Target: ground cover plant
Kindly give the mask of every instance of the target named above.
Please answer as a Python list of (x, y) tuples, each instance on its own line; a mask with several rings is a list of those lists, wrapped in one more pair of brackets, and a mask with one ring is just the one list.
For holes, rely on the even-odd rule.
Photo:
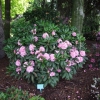
[(31, 92), (30, 95), (28, 91), (23, 91), (22, 89), (18, 89), (18, 88), (12, 86), (12, 87), (7, 88), (5, 92), (1, 92), (0, 90), (0, 100), (45, 100), (45, 99), (39, 96), (34, 96)]
[(78, 69), (83, 67), (83, 64), (85, 64), (87, 58), (86, 55), (86, 51), (85, 42), (84, 44), (85, 39), (82, 35), (77, 33), (77, 30), (73, 27), (60, 24), (61, 25), (57, 25), (49, 21), (39, 20), (41, 21), (38, 21), (34, 24), (32, 29), (28, 32), (25, 31), (25, 33), (24, 35), (24, 31), (20, 30), (21, 31), (17, 34), (14, 34), (12, 38), (8, 39), (7, 44), (4, 49), (7, 54), (7, 55), (10, 60), (10, 63), (8, 68), (7, 66), (8, 72), (10, 72), (12, 76), (14, 76), (18, 78), (22, 78), (27, 79), (28, 82), (37, 84), (40, 83), (44, 84), (44, 87), (48, 86), (46, 85), (51, 85), (52, 87), (56, 86), (59, 81), (60, 78), (63, 78), (68, 80), (72, 79), (73, 75), (76, 74), (77, 70)]

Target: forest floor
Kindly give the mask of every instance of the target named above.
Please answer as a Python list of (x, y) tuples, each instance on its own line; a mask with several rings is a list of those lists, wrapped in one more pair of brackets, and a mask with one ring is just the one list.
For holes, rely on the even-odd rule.
[[(97, 78), (100, 77), (100, 69), (96, 68), (90, 69), (88, 66), (87, 68), (88, 60), (84, 66), (83, 64), (83, 68), (78, 70), (76, 75), (73, 76), (73, 79), (69, 80), (67, 80), (61, 79), (60, 82), (58, 82), (57, 86), (53, 88), (49, 86), (48, 86), (40, 92), (34, 85), (35, 84), (30, 84), (25, 81), (26, 80), (20, 79), (21, 80), (16, 79), (13, 77), (12, 77), (8, 74), (6, 74), (7, 70), (6, 68), (9, 64), (9, 61), (7, 57), (3, 57), (5, 58), (0, 59), (0, 91), (2, 91), (6, 90), (6, 88), (13, 86), (18, 87), (16, 88), (21, 88), (22, 90), (26, 90), (35, 95), (40, 95), (46, 99), (44, 100), (96, 100), (95, 96), (91, 93), (91, 84), (95, 83), (93, 82), (93, 78)], [(95, 41), (88, 41), (90, 40), (86, 41), (87, 47), (88, 49), (89, 47), (90, 53), (88, 53), (88, 57), (90, 55), (92, 55), (93, 50), (92, 45), (96, 43)]]

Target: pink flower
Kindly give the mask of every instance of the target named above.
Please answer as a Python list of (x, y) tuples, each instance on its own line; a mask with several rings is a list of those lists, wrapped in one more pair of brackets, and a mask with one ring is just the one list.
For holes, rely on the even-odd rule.
[(44, 34), (41, 36), (45, 39), (49, 37), (48, 33), (44, 33)]
[(76, 65), (75, 61), (71, 61), (72, 66), (73, 65)]
[(58, 43), (62, 42), (62, 39), (58, 39), (57, 42)]
[(54, 54), (50, 54), (50, 61), (54, 62), (55, 60), (55, 55)]
[(83, 62), (83, 57), (75, 57), (77, 58), (76, 62), (78, 63)]
[(58, 48), (65, 49), (67, 49), (68, 46), (66, 42), (62, 42), (58, 44)]
[(31, 52), (29, 53), (33, 55), (35, 53), (33, 51), (29, 51)]
[(54, 30), (52, 31), (52, 35), (55, 35), (56, 34)]
[(25, 46), (21, 46), (19, 50), (19, 52), (24, 52), (25, 50)]
[(64, 41), (66, 42), (68, 46), (72, 46), (72, 45), (68, 40)]
[(36, 46), (32, 44), (29, 45), (29, 50), (32, 51), (34, 51), (34, 49)]
[(70, 56), (73, 58), (77, 57), (76, 56), (75, 52), (70, 52)]
[(48, 53), (44, 53), (43, 57), (47, 60), (51, 59), (50, 58), (49, 54)]
[(44, 56), (42, 53), (39, 53), (37, 56), (37, 58), (40, 58)]
[(21, 46), (19, 50), (19, 55), (20, 53), (21, 57), (24, 57), (26, 54), (25, 46)]
[(86, 55), (85, 51), (80, 51), (80, 55), (82, 56), (86, 56)]
[(43, 59), (41, 58), (38, 59), (41, 61), (43, 61)]
[(24, 62), (23, 67), (27, 67), (28, 66), (28, 62)]
[(72, 36), (76, 36), (76, 32), (74, 32), (73, 31)]
[(27, 72), (29, 73), (34, 71), (34, 70), (33, 66), (28, 66), (26, 69)]
[(79, 51), (77, 50), (75, 50), (76, 57), (77, 56), (79, 55)]
[(22, 52), (20, 52), (21, 57), (24, 57), (26, 55), (26, 51)]
[(37, 42), (38, 41), (38, 37), (36, 36), (34, 36), (34, 41)]
[(71, 71), (71, 69), (67, 67), (64, 69), (69, 72)]
[(35, 55), (39, 54), (41, 52), (38, 50), (36, 50)]
[(57, 73), (58, 71), (60, 74), (61, 70), (62, 69), (57, 69)]
[(75, 44), (78, 44), (78, 41), (75, 41)]
[(18, 72), (22, 70), (20, 69), (22, 68), (18, 67), (16, 68), (16, 72)]
[(16, 59), (15, 65), (17, 66), (21, 66), (21, 63), (19, 59), (17, 61)]
[(22, 44), (21, 45), (20, 40), (18, 40), (18, 45), (21, 46)]
[(77, 50), (76, 47), (72, 47), (72, 49), (70, 49), (70, 52), (73, 52)]
[(42, 45), (39, 49), (39, 51), (44, 52), (45, 52), (45, 49)]
[(35, 65), (34, 61), (29, 61), (30, 65), (31, 66), (35, 66)]
[(50, 72), (50, 76), (53, 77), (51, 76), (55, 76), (55, 72)]

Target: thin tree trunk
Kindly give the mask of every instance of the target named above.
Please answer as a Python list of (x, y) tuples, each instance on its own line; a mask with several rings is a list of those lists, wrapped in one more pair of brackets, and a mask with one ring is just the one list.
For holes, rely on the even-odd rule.
[(4, 27), (5, 39), (11, 38), (10, 37), (10, 0), (5, 0), (5, 22)]
[(79, 33), (82, 33), (83, 22), (84, 16), (84, 0), (73, 0), (73, 5), (72, 18), (72, 23), (71, 21), (72, 26), (75, 26), (78, 30)]
[(5, 54), (3, 50), (4, 42), (3, 44), (4, 40), (4, 32), (3, 28), (2, 15), (1, 4), (1, 0), (0, 1), (0, 58), (2, 58), (6, 55)]

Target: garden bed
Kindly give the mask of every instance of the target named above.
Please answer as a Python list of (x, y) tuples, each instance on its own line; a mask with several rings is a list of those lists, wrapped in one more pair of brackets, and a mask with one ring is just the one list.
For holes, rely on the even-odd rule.
[[(87, 67), (86, 66), (86, 65), (88, 62), (83, 66), (83, 68), (78, 70), (77, 74), (72, 77), (74, 78), (70, 80), (70, 81), (62, 79), (60, 81), (57, 85), (57, 86), (53, 88), (49, 86), (47, 86), (43, 91), (42, 89), (42, 94), (37, 88), (36, 90), (35, 84), (28, 84), (25, 80), (21, 79), (20, 80), (16, 79), (13, 77), (12, 77), (8, 74), (6, 74), (6, 68), (9, 64), (9, 61), (7, 57), (2, 58), (4, 59), (0, 59), (0, 91), (5, 91), (6, 89), (7, 88), (13, 86), (20, 88), (24, 89), (22, 90), (26, 90), (28, 91), (34, 95), (40, 95), (46, 99), (44, 100), (96, 100), (95, 96), (92, 94), (91, 93), (91, 84), (93, 84), (93, 78), (95, 78), (96, 76), (96, 78), (100, 77), (100, 69), (96, 68), (91, 69)], [(89, 52), (88, 56), (92, 54), (93, 49), (91, 47), (93, 46), (91, 45), (97, 42), (93, 41), (86, 41), (87, 45), (87, 46), (90, 50), (90, 54)]]

